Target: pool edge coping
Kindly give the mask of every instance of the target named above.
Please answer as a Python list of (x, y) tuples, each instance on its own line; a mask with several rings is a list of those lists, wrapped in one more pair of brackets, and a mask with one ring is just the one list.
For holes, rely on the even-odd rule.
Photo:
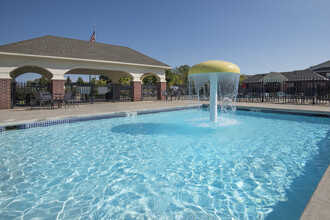
[(103, 113), (99, 113), (83, 115), (71, 116), (65, 116), (48, 118), (40, 119), (35, 119), (17, 122), (15, 123), (8, 123), (0, 126), (0, 133), (7, 131), (13, 130), (17, 130), (33, 128), (40, 127), (46, 127), (61, 124), (73, 123), (78, 122), (93, 120), (107, 119), (119, 117), (127, 117), (139, 115), (150, 114), (164, 112), (183, 110), (189, 109), (200, 108), (202, 107), (202, 104), (198, 104), (196, 105), (190, 105), (174, 107), (170, 107), (150, 109), (145, 109), (133, 111), (134, 110), (120, 111), (116, 111), (105, 114)]
[(236, 106), (237, 110), (248, 111), (258, 112), (269, 113), (285, 114), (298, 115), (310, 116), (319, 117), (330, 117), (330, 111), (322, 111), (310, 110), (292, 109), (279, 108), (265, 107), (256, 107), (240, 106)]
[(317, 186), (309, 200), (300, 217), (299, 220), (309, 220), (316, 219), (323, 220), (330, 219), (330, 213), (327, 204), (329, 205), (330, 201), (330, 164), (328, 167), (321, 178)]
[[(39, 127), (44, 127), (61, 124), (71, 123), (92, 120), (96, 120), (112, 118), (119, 117), (127, 117), (126, 113), (134, 113), (137, 115), (156, 113), (162, 112), (182, 110), (187, 109), (208, 107), (210, 104), (194, 104), (192, 105), (181, 106), (175, 107), (155, 108), (149, 109), (144, 109), (135, 111), (131, 110), (127, 111), (116, 111), (105, 114), (101, 113), (97, 113), (84, 115), (68, 116), (54, 117), (50, 118), (38, 119), (27, 120), (23, 121), (10, 123), (6, 123), (0, 126), (0, 133), (6, 131), (14, 129), (25, 129)], [(247, 111), (269, 113), (299, 115), (319, 117), (330, 117), (330, 112), (324, 111), (314, 111), (308, 110), (290, 109), (266, 107), (264, 107), (237, 106), (236, 109), (242, 111)]]

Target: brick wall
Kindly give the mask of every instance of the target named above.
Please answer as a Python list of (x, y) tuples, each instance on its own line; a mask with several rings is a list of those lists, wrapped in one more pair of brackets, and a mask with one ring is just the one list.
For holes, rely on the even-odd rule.
[(52, 93), (54, 98), (55, 98), (60, 95), (55, 95), (58, 94), (63, 94), (63, 96), (65, 92), (65, 88), (64, 90), (66, 80), (52, 80)]
[(158, 82), (157, 85), (157, 99), (160, 100), (165, 100), (166, 98), (166, 97), (163, 93), (165, 90), (166, 92), (167, 83), (165, 82)]
[(142, 86), (141, 82), (131, 81), (130, 87), (131, 91), (131, 101), (140, 101), (142, 100), (141, 93)]
[(0, 79), (0, 109), (10, 109), (11, 107), (11, 79)]

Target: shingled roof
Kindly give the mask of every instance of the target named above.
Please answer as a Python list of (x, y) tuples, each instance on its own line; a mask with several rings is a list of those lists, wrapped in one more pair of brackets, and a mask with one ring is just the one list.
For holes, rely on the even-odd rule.
[(261, 79), (268, 74), (256, 74), (251, 76), (250, 76), (246, 78), (244, 82), (247, 83), (256, 83), (261, 82)]
[(317, 80), (327, 80), (326, 78), (308, 69), (304, 70), (298, 70), (287, 72), (281, 72), (289, 81), (300, 80), (312, 79)]
[(42, 37), (36, 38), (0, 46), (0, 52), (15, 53), (33, 55), (60, 57), (70, 58), (87, 59), (96, 60), (117, 62), (137, 64), (150, 65), (165, 67), (170, 67), (170, 66), (143, 54), (132, 49), (127, 47), (86, 41), (74, 39), (58, 37), (54, 36), (44, 36)]
[[(309, 69), (305, 69), (307, 70), (298, 70), (287, 72), (277, 72), (286, 78), (288, 82), (289, 81), (293, 81), (310, 80), (312, 79), (317, 80), (326, 80), (328, 79), (324, 77), (319, 74), (314, 72)], [(250, 76), (243, 82), (248, 83), (255, 83), (262, 82), (262, 80), (267, 74), (258, 74)]]

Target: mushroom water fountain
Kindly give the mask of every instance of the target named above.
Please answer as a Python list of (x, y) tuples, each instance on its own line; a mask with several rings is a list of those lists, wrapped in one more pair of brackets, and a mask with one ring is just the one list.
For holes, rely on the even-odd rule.
[(222, 111), (228, 108), (235, 110), (236, 97), (238, 93), (238, 87), (240, 75), (240, 70), (238, 66), (230, 62), (213, 60), (212, 61), (208, 61), (197, 64), (191, 67), (188, 74), (189, 80), (189, 84), (192, 80), (199, 95), (199, 90), (204, 87), (207, 82), (209, 82), (210, 88), (210, 121), (215, 122), (217, 121), (217, 110), (218, 92), (219, 94), (219, 99)]

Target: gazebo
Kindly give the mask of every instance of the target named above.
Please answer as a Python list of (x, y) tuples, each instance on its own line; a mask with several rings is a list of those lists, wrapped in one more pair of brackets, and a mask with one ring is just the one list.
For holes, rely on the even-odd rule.
[(165, 70), (171, 68), (170, 66), (143, 54), (128, 47), (99, 43), (53, 36), (46, 36), (0, 46), (0, 109), (6, 109), (11, 108), (11, 83), (17, 77), (28, 72), (39, 73), (51, 81), (51, 93), (64, 93), (65, 87), (65, 74), (86, 74), (103, 75), (109, 77), (114, 84), (119, 84), (119, 79), (124, 76), (131, 77), (131, 101), (141, 101), (141, 92), (142, 80), (145, 76), (154, 75), (157, 79), (157, 92), (159, 100), (165, 100), (162, 91), (166, 90)]

